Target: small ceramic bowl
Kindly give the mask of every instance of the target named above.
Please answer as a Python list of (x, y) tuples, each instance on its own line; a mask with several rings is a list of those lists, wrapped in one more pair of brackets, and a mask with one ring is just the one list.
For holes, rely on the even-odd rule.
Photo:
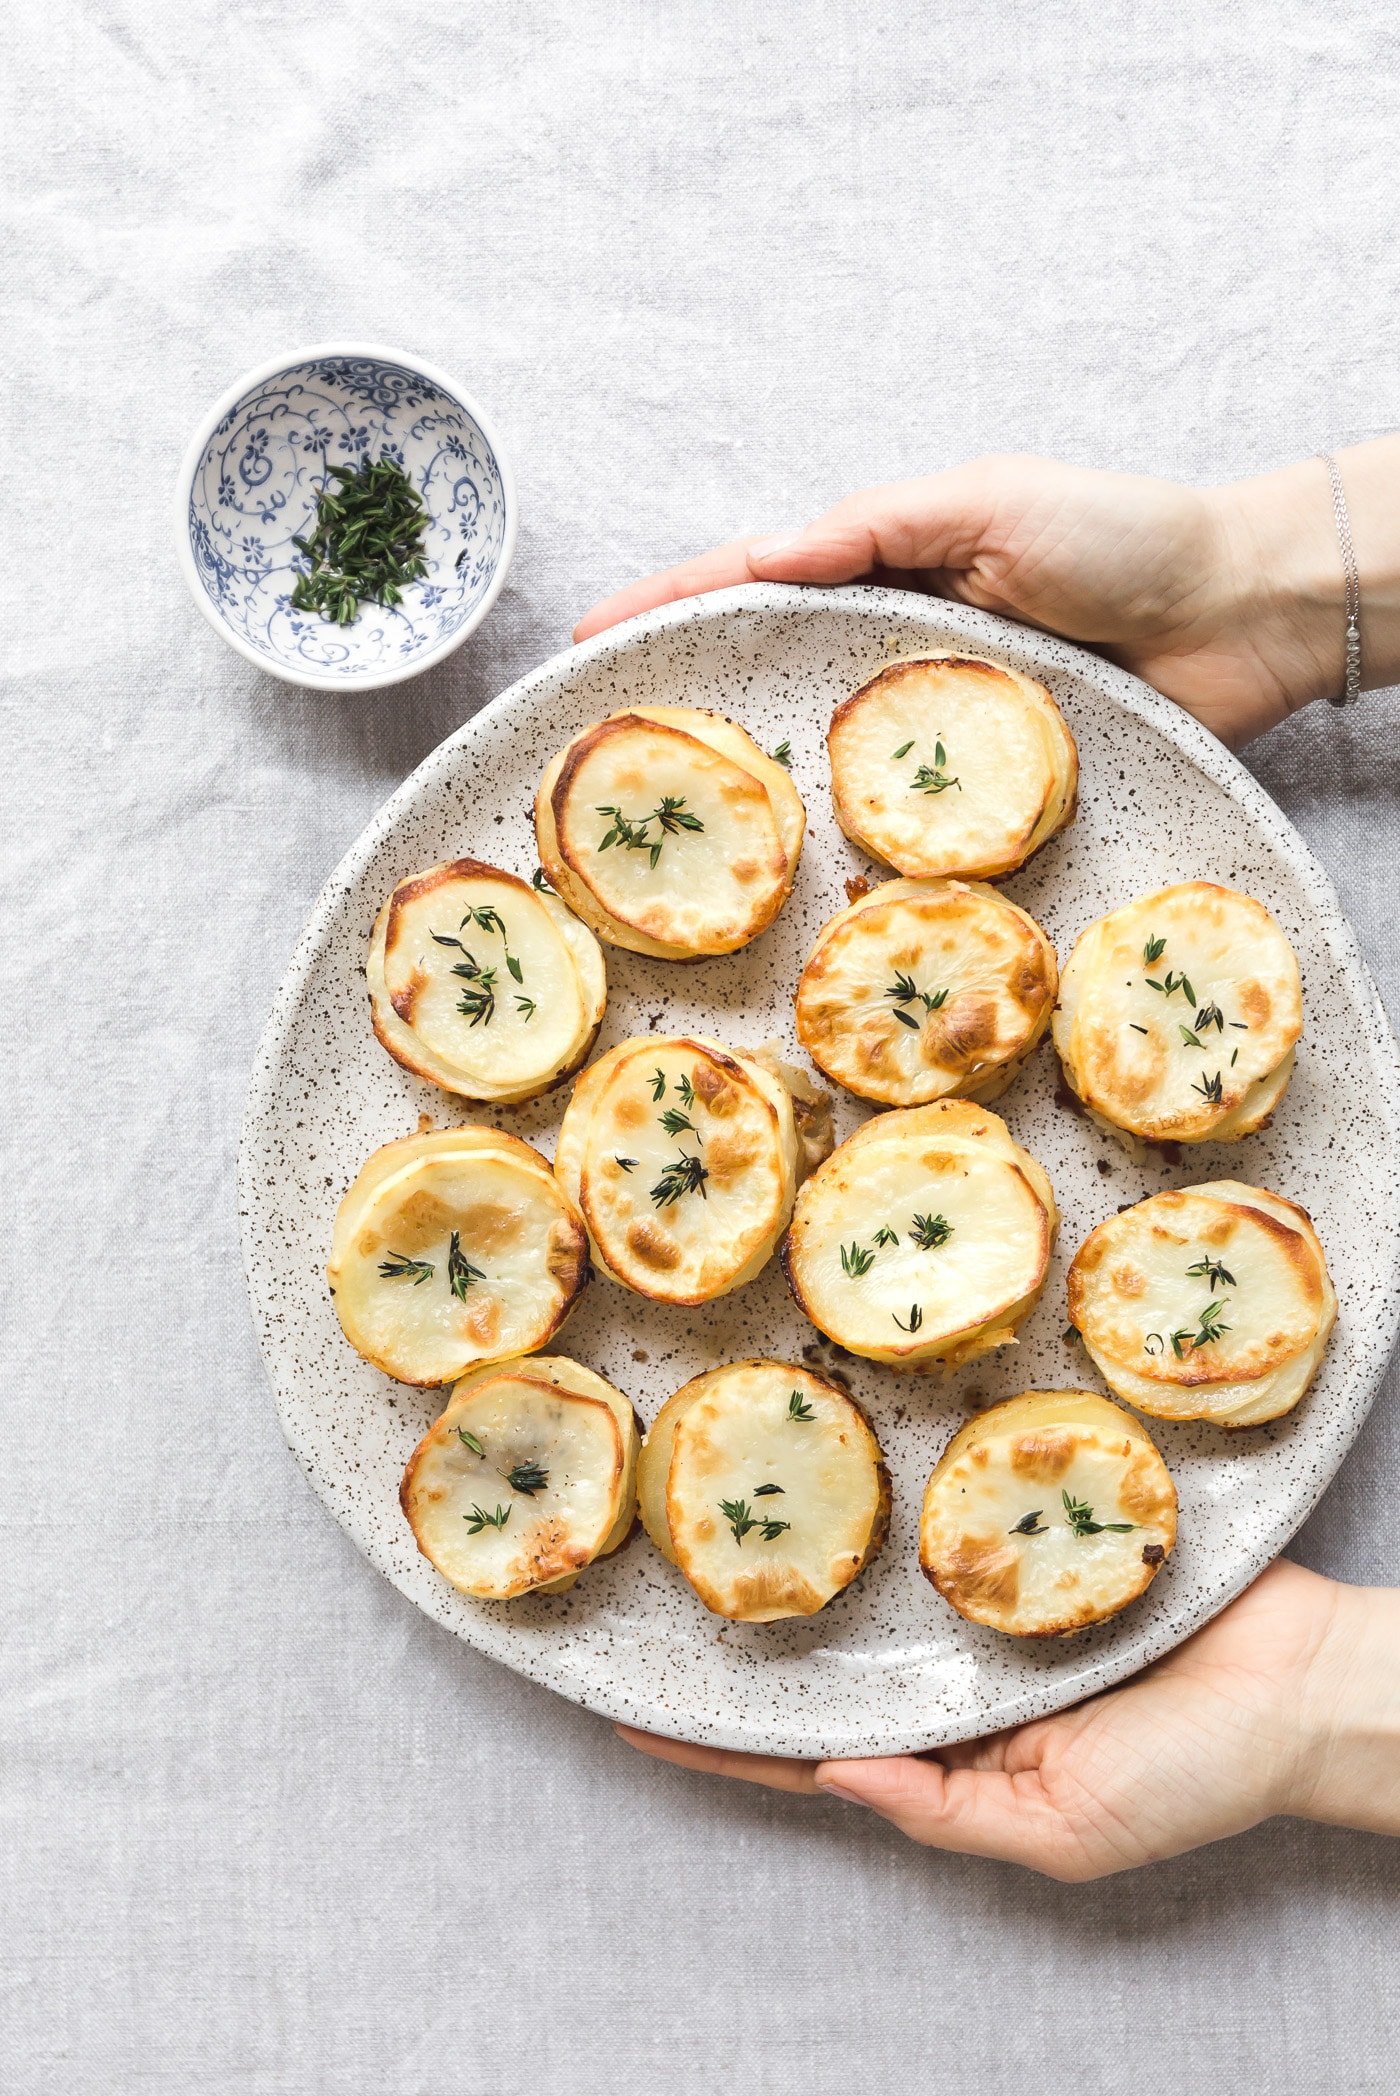
[[(184, 574), (197, 604), (222, 637), (257, 666), (293, 683), (319, 689), (382, 687), (418, 674), (451, 653), (483, 619), (502, 587), (515, 543), (517, 506), (512, 472), (485, 414), (455, 381), (421, 360), (390, 349), (356, 344), (336, 344), (293, 352), (245, 374), (215, 406), (196, 434), (182, 464), (177, 493), (177, 541)], [(356, 466), (364, 455), (393, 457), (406, 470), (431, 517), (424, 550), (429, 570), (390, 608), (367, 602), (345, 627), (291, 607), (291, 592), (305, 564), (292, 539), (309, 535), (328, 466)]]

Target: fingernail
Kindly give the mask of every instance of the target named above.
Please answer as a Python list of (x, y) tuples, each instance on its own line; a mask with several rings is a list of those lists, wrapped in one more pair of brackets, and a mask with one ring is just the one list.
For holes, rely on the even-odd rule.
[(796, 546), (804, 534), (800, 531), (755, 540), (748, 548), (749, 561), (767, 561)]
[(842, 1799), (847, 1802), (864, 1806), (868, 1804), (867, 1799), (835, 1782), (817, 1776), (815, 1780), (817, 1789), (824, 1794)]

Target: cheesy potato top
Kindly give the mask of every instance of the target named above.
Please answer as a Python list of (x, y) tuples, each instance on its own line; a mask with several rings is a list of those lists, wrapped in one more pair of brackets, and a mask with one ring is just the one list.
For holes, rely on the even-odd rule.
[(828, 734), (835, 809), (842, 828), (859, 844), (909, 877), (993, 877), (1014, 870), (1073, 817), (1078, 777), (1077, 751), (1062, 716), (1046, 689), (1017, 670), (973, 656), (943, 656), (892, 663), (836, 708)]
[(376, 919), (366, 969), (375, 1032), (402, 1065), (460, 1095), (505, 1103), (536, 1095), (579, 1066), (595, 1036), (607, 999), (602, 951), (592, 933), (554, 896), (537, 890), (517, 877), (474, 860), (459, 858), (399, 883)]
[(1113, 1615), (1146, 1589), (1175, 1542), (1177, 1501), (1170, 1474), (1144, 1428), (1120, 1408), (1092, 1392), (1030, 1392), (990, 1408), (955, 1434), (929, 1479), (921, 1521), (920, 1563), (939, 1592), (962, 1616), (1012, 1635), (1061, 1635)]
[(665, 958), (728, 952), (748, 942), (771, 922), (788, 894), (801, 845), (804, 821), (800, 800), (784, 769), (766, 757), (737, 725), (697, 709), (637, 708), (611, 716), (578, 735), (547, 768), (536, 799), (536, 824), (542, 862), (560, 893), (605, 939)]
[(1273, 1194), (1229, 1180), (1158, 1194), (1097, 1226), (1076, 1255), (1069, 1274), (1069, 1315), (1114, 1391), (1158, 1416), (1214, 1418), (1227, 1425), (1246, 1425), (1277, 1416), (1299, 1400), (1314, 1376), (1336, 1316), (1336, 1301), (1320, 1244), (1307, 1213)]
[(430, 1385), (452, 1380), (474, 1365), (538, 1349), (562, 1323), (588, 1278), (588, 1253), (584, 1227), (543, 1158), (523, 1142), (494, 1130), (463, 1129), (413, 1136), (385, 1146), (367, 1162), (339, 1206), (327, 1275), (345, 1336), (365, 1358), (402, 1382)]
[(1191, 881), (1158, 891), (1118, 909), (1089, 927), (1077, 942), (1063, 972), (1054, 1036), (1068, 1080), (1082, 1099), (1108, 1122), (1148, 1140), (1232, 1140), (1261, 1126), (1286, 1086), (1302, 1024), (1301, 983), (1293, 949), (1267, 909), (1253, 898), (1210, 881)]
[(900, 880), (878, 886), (832, 919), (819, 935), (798, 985), (796, 1010), (798, 1037), (820, 1069), (858, 1095), (884, 1105), (913, 1105), (951, 1095), (991, 1098), (1001, 1090), (1049, 1025), (1058, 979), (1054, 950), (1033, 918), (983, 883)]

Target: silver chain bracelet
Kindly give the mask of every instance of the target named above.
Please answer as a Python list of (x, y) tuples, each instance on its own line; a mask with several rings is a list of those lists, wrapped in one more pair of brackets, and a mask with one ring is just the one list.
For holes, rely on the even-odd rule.
[(1332, 698), (1329, 703), (1339, 706), (1355, 703), (1361, 691), (1360, 582), (1343, 482), (1336, 459), (1329, 453), (1320, 453), (1319, 457), (1328, 470), (1332, 495), (1334, 515), (1342, 556), (1345, 584), (1345, 612), (1346, 616), (1344, 689), (1340, 695)]

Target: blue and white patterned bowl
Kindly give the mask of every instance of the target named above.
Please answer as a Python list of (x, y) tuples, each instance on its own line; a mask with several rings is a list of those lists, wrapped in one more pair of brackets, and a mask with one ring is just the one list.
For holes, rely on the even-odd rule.
[[(324, 689), (381, 687), (418, 674), (450, 653), (481, 622), (502, 587), (514, 547), (517, 507), (512, 471), (484, 414), (453, 380), (420, 360), (371, 345), (339, 344), (293, 352), (247, 374), (219, 401), (196, 435), (183, 461), (177, 493), (177, 539), (182, 567), (196, 603), (223, 637), (257, 666), (298, 685)], [(407, 472), (430, 514), (424, 578), (405, 588), (398, 607), (365, 604), (355, 622), (343, 627), (291, 607), (291, 591), (306, 564), (292, 540), (309, 535), (328, 466), (357, 464), (364, 455), (393, 457)]]

